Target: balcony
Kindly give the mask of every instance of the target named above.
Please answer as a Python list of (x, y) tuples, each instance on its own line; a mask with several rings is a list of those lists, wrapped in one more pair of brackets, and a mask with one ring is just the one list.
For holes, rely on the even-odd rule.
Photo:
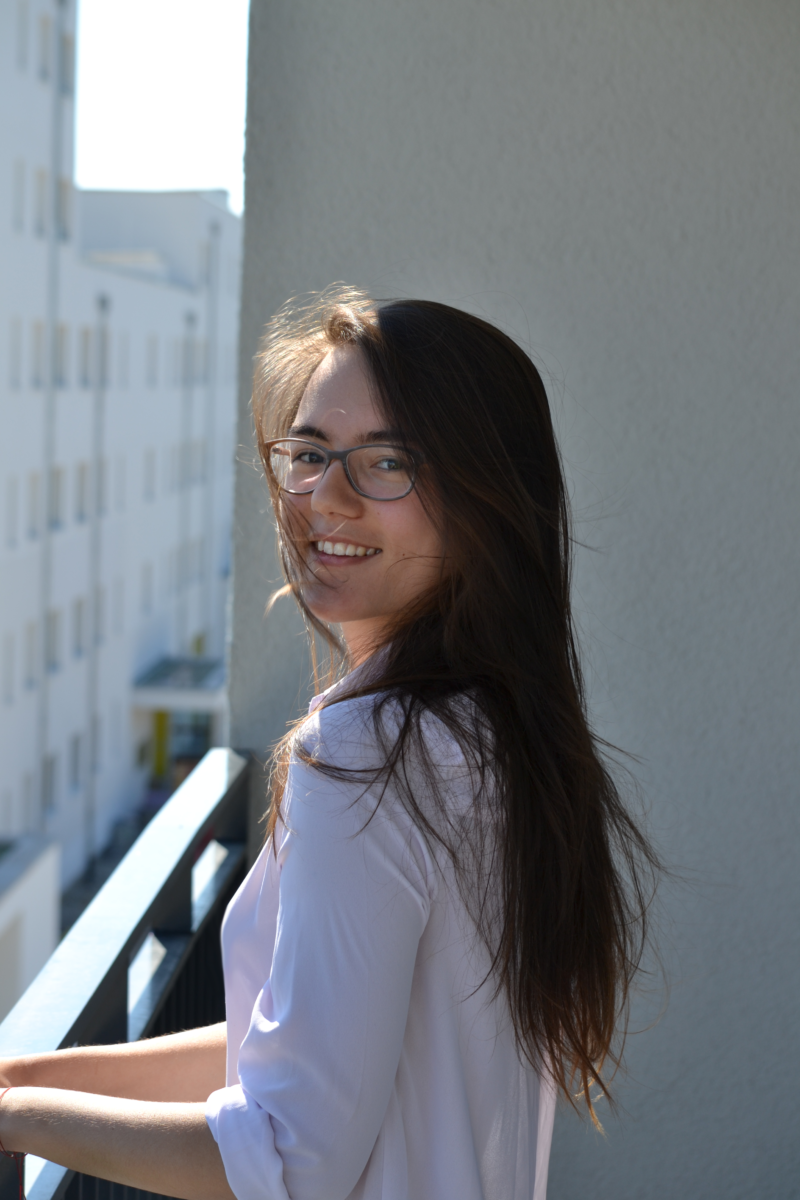
[[(213, 1023), (225, 1019), (219, 928), (227, 903), (244, 876), (248, 860), (248, 833), (257, 829), (250, 817), (248, 760), (229, 749), (211, 749), (147, 827), (0, 1026), (0, 1056), (48, 1051), (80, 1044), (111, 1044)], [(132, 1200), (130, 1190), (30, 1156), (26, 1161), (26, 1193), (29, 1200), (124, 1200)], [(18, 1183), (15, 1163), (0, 1156), (0, 1200), (18, 1200)]]

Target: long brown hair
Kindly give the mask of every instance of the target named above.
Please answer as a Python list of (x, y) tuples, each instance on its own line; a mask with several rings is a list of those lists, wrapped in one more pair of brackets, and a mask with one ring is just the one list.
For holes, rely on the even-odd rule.
[[(648, 906), (659, 866), (655, 852), (630, 815), (604, 760), (605, 745), (590, 730), (570, 602), (572, 542), (566, 488), (544, 385), (531, 359), (503, 332), (473, 315), (432, 301), (400, 300), (377, 304), (360, 292), (337, 285), (300, 306), (287, 304), (268, 325), (256, 367), (254, 401), (257, 435), (275, 506), (284, 574), (311, 631), (321, 635), (346, 667), (346, 654), (332, 631), (316, 619), (302, 601), (305, 539), (294, 532), (267, 463), (265, 441), (286, 435), (312, 373), (332, 347), (350, 345), (361, 351), (387, 424), (426, 456), (417, 487), (442, 535), (446, 567), (436, 585), (387, 629), (384, 654), (359, 694), (372, 694), (375, 731), (385, 756), (384, 781), (392, 780), (421, 829), (450, 853), (464, 897), (489, 951), (495, 994), (505, 992), (520, 1052), (530, 1063), (551, 1071), (559, 1088), (571, 1100), (576, 1081), (594, 1117), (590, 1087), (608, 1096), (608, 1069), (619, 1064), (631, 990), (646, 942)], [(426, 760), (423, 725), (430, 714), (442, 721), (461, 746), (476, 775), (474, 832), (468, 837), (434, 814), (440, 798), (435, 767)], [(299, 751), (292, 732), (276, 749), (269, 829), (279, 816), (289, 750)], [(424, 800), (407, 782), (421, 768), (426, 776)], [(320, 771), (341, 775), (336, 765), (314, 761)], [(383, 720), (390, 704), (400, 724)]]

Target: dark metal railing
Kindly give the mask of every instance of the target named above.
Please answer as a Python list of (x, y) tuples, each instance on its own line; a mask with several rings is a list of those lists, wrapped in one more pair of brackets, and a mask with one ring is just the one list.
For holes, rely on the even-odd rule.
[[(0, 1026), (0, 1058), (86, 1044), (111, 1044), (222, 1021), (225, 1016), (219, 931), (225, 907), (244, 875), (247, 862), (247, 839), (250, 822), (248, 760), (229, 749), (211, 750), (149, 824)], [(26, 1167), (29, 1200), (141, 1200), (150, 1194), (81, 1175), (59, 1165), (28, 1159)], [(0, 1200), (17, 1200), (18, 1184), (15, 1163), (0, 1157)]]

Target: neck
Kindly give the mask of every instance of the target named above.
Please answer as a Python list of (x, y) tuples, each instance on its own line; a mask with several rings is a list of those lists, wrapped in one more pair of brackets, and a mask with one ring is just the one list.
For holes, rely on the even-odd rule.
[(347, 647), (350, 663), (352, 668), (358, 667), (369, 658), (382, 643), (385, 630), (385, 623), (377, 619), (370, 620), (341, 623), (342, 636)]

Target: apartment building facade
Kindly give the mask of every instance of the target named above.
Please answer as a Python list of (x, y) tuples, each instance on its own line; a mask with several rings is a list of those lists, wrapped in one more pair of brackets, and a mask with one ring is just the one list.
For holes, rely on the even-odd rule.
[(240, 220), (228, 210), (226, 193), (81, 193), (73, 184), (75, 4), (43, 0), (3, 0), (0, 4), (0, 94), (6, 119), (0, 128), (0, 325), (0, 512), (0, 841), (35, 832), (54, 838), (62, 847), (62, 883), (70, 883), (108, 839), (114, 822), (140, 803), (158, 755), (158, 718), (137, 703), (134, 683), (163, 659), (198, 658), (213, 664), (223, 659), (234, 443)]

